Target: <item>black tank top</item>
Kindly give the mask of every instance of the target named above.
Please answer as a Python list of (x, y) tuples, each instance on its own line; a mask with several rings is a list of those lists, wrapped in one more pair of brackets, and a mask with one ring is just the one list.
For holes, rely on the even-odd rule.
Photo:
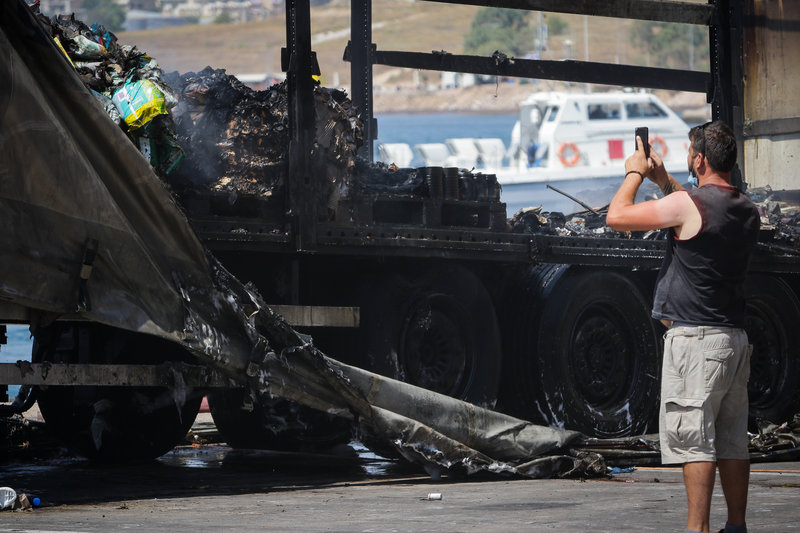
[(744, 327), (745, 306), (743, 286), (751, 252), (758, 238), (760, 219), (755, 205), (739, 189), (729, 186), (705, 185), (688, 193), (701, 214), (701, 228), (697, 235), (687, 240), (679, 240), (672, 229), (669, 233), (667, 249), (656, 286), (652, 316), (657, 319), (663, 319), (696, 325)]

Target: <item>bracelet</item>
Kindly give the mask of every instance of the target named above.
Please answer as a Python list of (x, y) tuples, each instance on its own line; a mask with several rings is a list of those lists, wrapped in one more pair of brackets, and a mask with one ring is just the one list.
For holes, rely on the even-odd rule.
[(628, 175), (633, 174), (638, 174), (640, 177), (642, 182), (644, 181), (645, 177), (641, 172), (635, 170), (631, 170), (631, 171), (626, 172), (625, 177), (626, 179)]

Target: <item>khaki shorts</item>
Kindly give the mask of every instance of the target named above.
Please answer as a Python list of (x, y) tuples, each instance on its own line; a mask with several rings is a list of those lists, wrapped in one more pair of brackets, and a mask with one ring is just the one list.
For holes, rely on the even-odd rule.
[(703, 461), (714, 462), (718, 459), (749, 459), (747, 433), (748, 411), (747, 383), (750, 371), (750, 357), (752, 350), (744, 330), (737, 328), (698, 326), (669, 328), (665, 336), (661, 391), (660, 436), (662, 463), (669, 464)]

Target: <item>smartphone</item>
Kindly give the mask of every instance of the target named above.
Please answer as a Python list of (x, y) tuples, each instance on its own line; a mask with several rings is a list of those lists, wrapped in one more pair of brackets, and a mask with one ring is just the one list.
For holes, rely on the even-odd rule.
[[(650, 153), (649, 138), (649, 131), (648, 127), (637, 127), (635, 130), (635, 137), (641, 137), (643, 143), (645, 156), (649, 157)], [(634, 148), (638, 150), (638, 145)], [(636, 138), (635, 143), (636, 145)]]

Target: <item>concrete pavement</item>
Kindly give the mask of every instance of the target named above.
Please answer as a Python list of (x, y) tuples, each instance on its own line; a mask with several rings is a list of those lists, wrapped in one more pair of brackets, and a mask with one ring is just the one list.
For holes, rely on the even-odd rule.
[[(685, 496), (680, 469), (659, 467), (636, 467), (633, 471), (614, 474), (608, 479), (572, 480), (533, 480), (482, 474), (477, 476), (451, 475), (434, 482), (419, 466), (380, 458), (358, 446), (336, 455), (309, 454), (233, 449), (214, 441), (215, 429), (209, 413), (200, 413), (193, 429), (198, 442), (207, 444), (181, 446), (151, 464), (101, 467), (65, 454), (0, 465), (0, 485), (41, 497), (43, 506), (30, 512), (0, 511), (0, 533), (27, 531), (104, 532), (125, 530), (183, 532), (212, 531), (449, 532), (466, 531), (499, 532), (517, 531), (682, 532), (685, 518)], [(749, 532), (800, 532), (800, 463), (794, 462), (752, 464), (748, 521)], [(725, 502), (718, 482), (713, 495), (712, 522), (715, 531), (725, 525)], [(428, 493), (441, 493), (441, 500), (426, 500)], [(25, 415), (37, 419), (36, 409)]]
[[(142, 531), (329, 531), (333, 532), (402, 531), (598, 531), (611, 532), (682, 531), (686, 505), (680, 471), (672, 468), (638, 468), (632, 472), (613, 475), (609, 480), (543, 480), (509, 479), (485, 475), (435, 481), (402, 464), (372, 459), (233, 450), (221, 445), (180, 447), (152, 465), (98, 468), (78, 459), (52, 459), (42, 464), (6, 467), (0, 483), (40, 495), (45, 505), (31, 512), (0, 512), (0, 531), (119, 531), (131, 529)], [(751, 532), (800, 531), (800, 463), (753, 464), (748, 524)], [(717, 483), (713, 502), (712, 525), (721, 528), (725, 521), (723, 497)], [(442, 500), (426, 500), (427, 494), (442, 493)]]

